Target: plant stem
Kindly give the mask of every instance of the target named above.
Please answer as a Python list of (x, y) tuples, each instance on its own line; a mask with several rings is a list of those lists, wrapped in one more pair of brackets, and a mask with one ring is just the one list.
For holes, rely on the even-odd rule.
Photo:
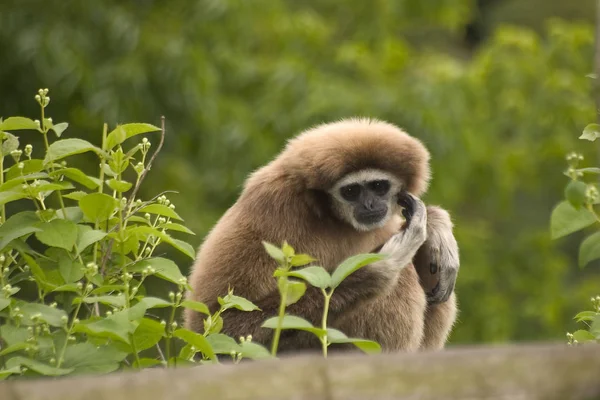
[[(4, 156), (3, 154), (1, 158), (0, 156), (0, 184), (1, 186), (4, 182)], [(3, 224), (6, 220), (6, 213), (5, 206), (4, 203), (1, 207), (1, 219), (2, 219), (1, 223)]]
[[(98, 194), (103, 192), (104, 178), (104, 173), (105, 159), (102, 155), (100, 158), (100, 167), (99, 178), (100, 182), (98, 190)], [(103, 126), (102, 143), (102, 150), (107, 151), (105, 148), (106, 145), (107, 131), (108, 128), (106, 122)], [(94, 243), (93, 260), (94, 264), (97, 264), (97, 259), (99, 242)], [(99, 223), (98, 219), (95, 223), (94, 229), (98, 231)], [(104, 271), (100, 271), (102, 276), (104, 276)]]
[(281, 333), (283, 320), (285, 313), (287, 294), (288, 286), (287, 277), (282, 275), (279, 279), (279, 287), (282, 288), (281, 299), (278, 316), (277, 327), (274, 334), (272, 345), (271, 353), (274, 358), (276, 355), (278, 346)]
[(130, 334), (130, 340), (134, 356), (137, 366), (138, 369), (141, 369), (139, 355), (136, 347), (135, 342), (133, 335), (134, 334)]
[(82, 304), (83, 304), (83, 297), (80, 302), (77, 305), (73, 318), (69, 327), (66, 334), (65, 341), (58, 359), (56, 367), (59, 369), (63, 361), (67, 346), (70, 335), (75, 323), (78, 314)]
[[(324, 307), (322, 321), (322, 329), (327, 332), (327, 323), (329, 306), (331, 297), (333, 293), (333, 289), (329, 294), (324, 288), (322, 291), (324, 295)], [(329, 343), (328, 342), (328, 338), (327, 334), (326, 332), (323, 337), (321, 338), (323, 353), (324, 358), (327, 358), (327, 352)]]

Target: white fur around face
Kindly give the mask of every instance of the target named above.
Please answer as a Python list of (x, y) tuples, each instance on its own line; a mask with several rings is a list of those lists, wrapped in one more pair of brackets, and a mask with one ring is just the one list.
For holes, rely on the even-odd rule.
[[(363, 231), (368, 231), (380, 228), (386, 225), (394, 212), (398, 208), (394, 207), (396, 196), (400, 191), (403, 185), (401, 181), (393, 175), (385, 171), (374, 169), (364, 169), (348, 174), (338, 181), (328, 192), (334, 201), (333, 202), (334, 210), (339, 217), (353, 226), (356, 230)], [(358, 222), (354, 217), (353, 208), (340, 194), (340, 188), (347, 185), (354, 184), (364, 185), (368, 182), (376, 180), (386, 180), (390, 182), (391, 186), (387, 195), (388, 207), (388, 211), (385, 217), (380, 221), (374, 224), (366, 225)]]

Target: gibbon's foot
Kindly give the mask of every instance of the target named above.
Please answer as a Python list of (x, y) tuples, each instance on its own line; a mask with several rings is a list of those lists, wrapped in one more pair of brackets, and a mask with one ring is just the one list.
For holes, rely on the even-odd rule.
[(427, 206), (427, 240), (418, 251), (414, 260), (414, 264), (419, 274), (421, 285), (426, 293), (429, 304), (445, 303), (453, 292), (460, 264), (458, 246), (452, 231), (452, 224), (448, 212), (436, 206)]

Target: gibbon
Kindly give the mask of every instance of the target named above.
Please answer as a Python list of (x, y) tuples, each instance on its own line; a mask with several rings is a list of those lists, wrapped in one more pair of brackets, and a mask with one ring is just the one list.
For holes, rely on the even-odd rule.
[[(266, 319), (277, 314), (280, 298), (273, 273), (277, 266), (263, 248), (262, 241), (280, 244), (285, 240), (300, 253), (306, 253), (317, 259), (317, 263), (332, 272), (339, 263), (352, 255), (377, 251), (388, 255), (385, 259), (359, 269), (344, 280), (331, 297), (328, 324), (348, 335), (377, 341), (385, 352), (443, 348), (456, 317), (457, 311), (454, 284), (459, 266), (458, 249), (449, 214), (441, 208), (426, 205), (418, 198), (426, 191), (430, 176), (428, 151), (421, 142), (391, 124), (371, 119), (348, 119), (309, 129), (290, 140), (284, 150), (271, 162), (250, 175), (237, 202), (226, 212), (207, 236), (200, 248), (190, 276), (191, 290), (186, 298), (203, 302), (214, 312), (218, 308), (217, 297), (226, 295), (229, 288), (258, 305), (262, 311), (246, 312), (231, 309), (223, 313), (223, 333), (236, 337), (252, 334), (253, 341), (269, 346), (273, 335), (273, 330), (260, 327)], [(307, 292), (298, 302), (287, 307), (287, 314), (301, 316), (318, 326), (323, 313), (323, 296), (319, 289), (307, 285)], [(310, 333), (289, 330), (282, 333), (278, 350), (283, 351), (319, 348), (319, 343)], [(184, 316), (186, 328), (203, 332), (203, 316), (187, 308)]]

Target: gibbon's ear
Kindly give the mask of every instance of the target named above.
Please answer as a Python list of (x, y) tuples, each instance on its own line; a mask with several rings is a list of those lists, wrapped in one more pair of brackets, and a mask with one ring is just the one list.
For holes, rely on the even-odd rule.
[(288, 173), (286, 174), (300, 176), (307, 189), (328, 190), (340, 179), (349, 173), (364, 169), (380, 169), (391, 173), (403, 182), (406, 190), (418, 197), (426, 191), (430, 177), (429, 160), (429, 153), (421, 142), (392, 124), (370, 119), (349, 119), (333, 123), (321, 125), (306, 131), (291, 140), (275, 162)]
[(330, 195), (323, 191), (319, 190), (311, 189), (307, 189), (304, 193), (306, 203), (315, 216), (320, 219), (323, 219), (331, 215), (331, 200)]

